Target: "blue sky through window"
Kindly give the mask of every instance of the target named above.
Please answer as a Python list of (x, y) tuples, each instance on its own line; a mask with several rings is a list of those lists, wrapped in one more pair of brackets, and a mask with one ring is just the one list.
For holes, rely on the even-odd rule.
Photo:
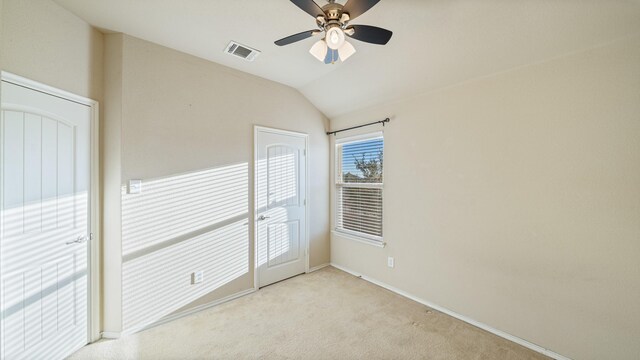
[[(342, 168), (343, 180), (346, 182), (382, 182), (382, 166), (383, 138), (377, 138), (358, 142), (347, 143), (342, 146)], [(359, 169), (357, 165), (358, 161), (368, 165), (367, 167), (369, 170), (368, 174)]]

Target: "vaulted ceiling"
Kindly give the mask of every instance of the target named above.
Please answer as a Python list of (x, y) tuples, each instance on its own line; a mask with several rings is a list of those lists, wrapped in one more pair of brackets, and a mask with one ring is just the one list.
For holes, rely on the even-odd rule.
[[(640, 34), (640, 0), (384, 0), (352, 23), (375, 25), (392, 30), (394, 34), (388, 45), (380, 46), (352, 41), (358, 52), (343, 63), (328, 65), (319, 62), (307, 52), (316, 39), (309, 39), (283, 47), (274, 46), (274, 40), (315, 27), (314, 19), (286, 0), (135, 0), (54, 0), (61, 5), (100, 29), (124, 33), (206, 59), (296, 88), (329, 117), (335, 116), (382, 102), (388, 102), (524, 65), (542, 61), (625, 37)], [(231, 39), (263, 51), (253, 63), (224, 54), (223, 50)], [(316, 0), (321, 6), (325, 0)]]

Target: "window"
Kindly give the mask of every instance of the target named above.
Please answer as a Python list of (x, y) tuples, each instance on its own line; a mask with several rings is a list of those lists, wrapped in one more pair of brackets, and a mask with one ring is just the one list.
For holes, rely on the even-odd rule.
[(362, 137), (338, 140), (336, 144), (336, 230), (342, 232), (381, 242), (383, 233), (382, 221), (383, 191), (383, 141), (382, 132)]

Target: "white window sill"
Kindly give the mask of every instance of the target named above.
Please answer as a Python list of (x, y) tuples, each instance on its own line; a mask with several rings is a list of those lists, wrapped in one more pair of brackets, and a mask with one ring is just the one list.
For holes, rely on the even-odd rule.
[(339, 237), (351, 240), (369, 245), (381, 248), (384, 248), (386, 245), (386, 243), (382, 241), (378, 241), (355, 235), (347, 233), (337, 230), (332, 230), (332, 234), (335, 236), (339, 236)]

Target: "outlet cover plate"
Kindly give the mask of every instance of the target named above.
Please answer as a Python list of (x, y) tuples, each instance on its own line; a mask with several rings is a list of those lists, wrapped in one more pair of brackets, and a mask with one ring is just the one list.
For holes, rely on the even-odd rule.
[(131, 194), (140, 194), (142, 191), (142, 180), (136, 179), (131, 179), (130, 181), (129, 179), (128, 189), (128, 193)]
[(203, 282), (203, 271), (196, 271), (191, 274), (191, 285), (201, 283)]

